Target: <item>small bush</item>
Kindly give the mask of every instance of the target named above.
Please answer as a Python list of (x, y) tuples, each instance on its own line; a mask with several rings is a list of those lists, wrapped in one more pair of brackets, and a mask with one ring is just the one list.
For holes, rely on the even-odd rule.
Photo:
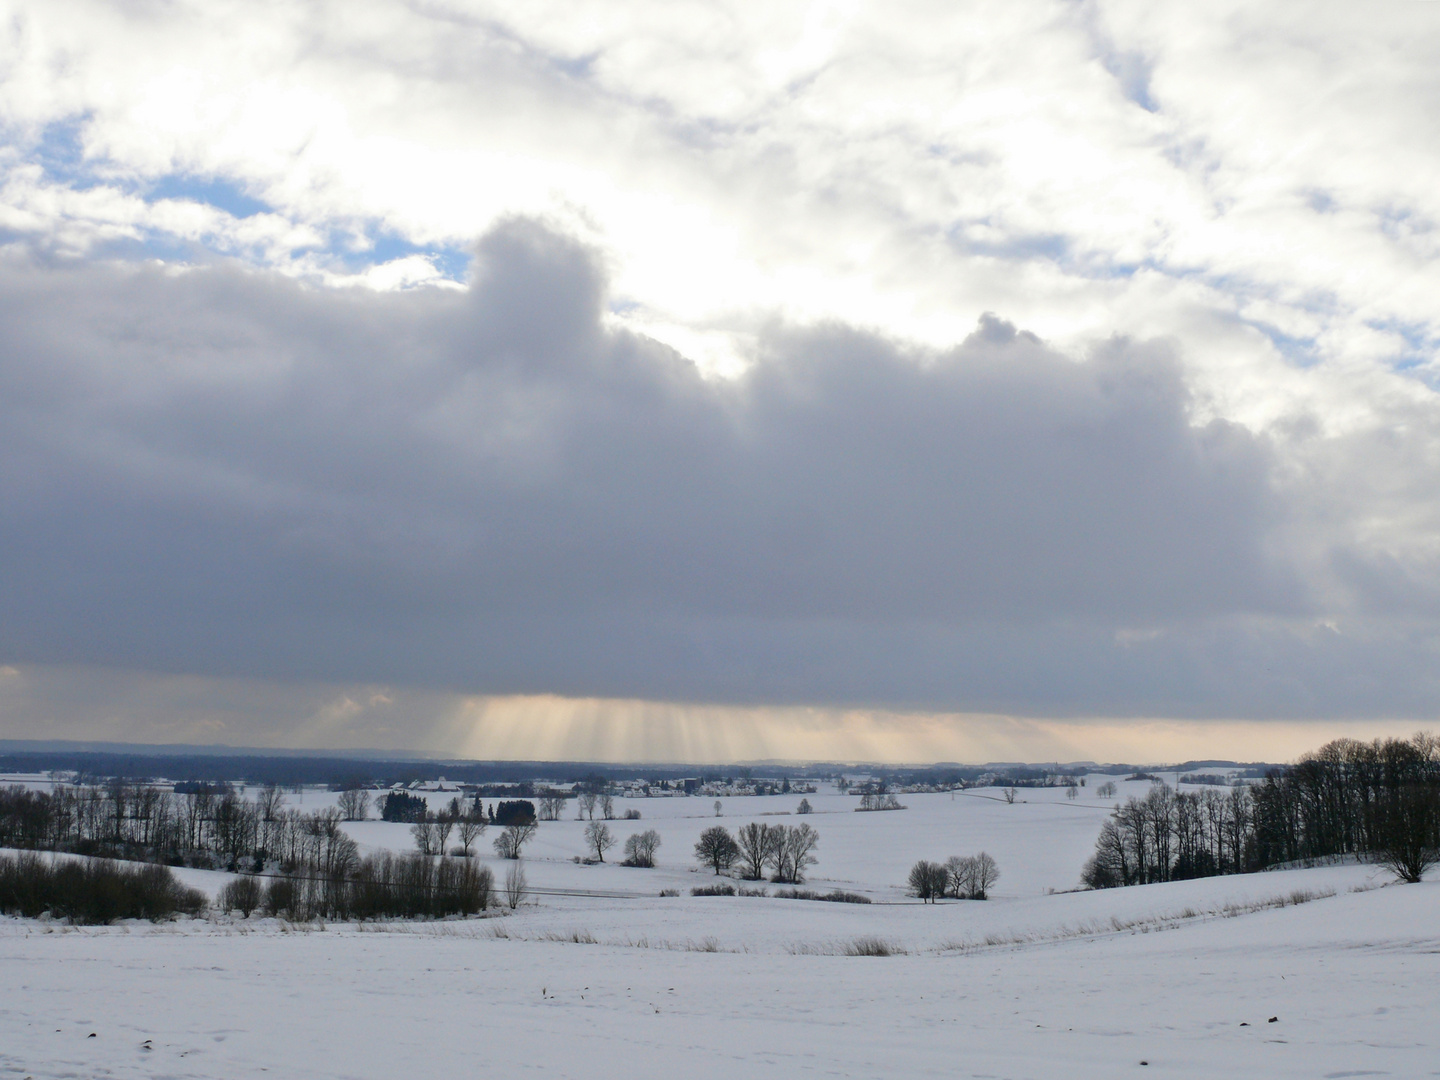
[(259, 881), (253, 876), (242, 876), (226, 884), (217, 895), (216, 906), (221, 911), (239, 911), (243, 917), (248, 918), (252, 912), (260, 908), (264, 902), (265, 890)]
[(159, 919), (181, 914), (199, 914), (207, 904), (202, 892), (182, 886), (167, 867), (151, 864), (122, 864), (107, 860), (58, 860), (51, 862), (29, 854), (16, 858), (0, 857), (0, 912), (34, 918), (44, 913), (80, 924), (104, 924), (123, 918)]
[(852, 893), (841, 890), (834, 890), (829, 893), (820, 893), (812, 890), (802, 889), (781, 889), (774, 892), (774, 897), (814, 901), (868, 904), (872, 902), (870, 898), (860, 894)]
[(713, 885), (693, 887), (690, 892), (692, 896), (733, 896), (737, 894), (734, 886), (727, 884), (717, 884)]
[(882, 939), (875, 937), (861, 937), (845, 945), (843, 949), (844, 956), (866, 956), (885, 957), (905, 954), (905, 950)]
[(623, 815), (623, 820), (640, 820), (642, 815), (638, 809), (630, 808), (632, 809), (627, 809)]
[(678, 889), (669, 888), (660, 890), (659, 895), (661, 897), (677, 897), (681, 894)]
[(742, 887), (738, 889), (737, 895), (744, 897), (769, 897), (768, 891), (763, 887), (755, 889)]

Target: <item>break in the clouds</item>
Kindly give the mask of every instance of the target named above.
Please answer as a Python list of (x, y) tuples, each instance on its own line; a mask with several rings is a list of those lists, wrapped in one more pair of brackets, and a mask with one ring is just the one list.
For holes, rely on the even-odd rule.
[(1119, 718), (1427, 718), (1438, 706), (1440, 416), (1435, 391), (1440, 86), (1438, 6), (1177, 10), (1107, 3), (717, 5), (372, 3), (117, 5), (9, 2), (0, 46), (0, 662), (403, 686), (440, 693)]

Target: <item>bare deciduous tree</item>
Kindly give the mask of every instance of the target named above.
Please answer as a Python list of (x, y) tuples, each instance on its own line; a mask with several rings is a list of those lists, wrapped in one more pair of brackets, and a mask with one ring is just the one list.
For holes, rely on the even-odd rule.
[(495, 851), (501, 858), (510, 859), (519, 859), (523, 845), (534, 835), (537, 826), (533, 824), (507, 825), (493, 843)]
[(591, 821), (587, 826), (584, 833), (586, 843), (588, 848), (594, 851), (597, 859), (602, 862), (604, 861), (604, 852), (613, 846), (615, 841), (608, 826), (601, 822)]
[(444, 855), (448, 838), (454, 827), (456, 820), (449, 807), (432, 817), (428, 824), (431, 831), (432, 839), (431, 843), (435, 854)]
[(602, 816), (607, 820), (613, 820), (615, 816), (613, 796), (607, 793), (601, 796), (600, 800)]
[(357, 788), (352, 788), (341, 792), (338, 801), (338, 806), (347, 821), (361, 821), (366, 819), (370, 803), (370, 794), (368, 790)]
[(723, 826), (713, 826), (703, 831), (695, 846), (695, 856), (700, 862), (712, 865), (717, 876), (724, 870), (728, 870), (740, 856), (741, 850), (734, 837)]
[(653, 868), (655, 859), (655, 852), (661, 844), (661, 838), (656, 830), (650, 829), (637, 834), (632, 834), (625, 842), (624, 849), (626, 857), (625, 864), (634, 867)]
[(720, 817), (722, 813), (722, 802), (718, 799), (715, 800), (713, 805), (716, 817)]
[(594, 792), (582, 792), (577, 801), (577, 821), (587, 817), (593, 820), (598, 796)]
[(812, 813), (813, 809), (807, 798), (802, 798), (795, 813), (803, 815)]
[(505, 879), (504, 894), (507, 906), (512, 910), (517, 909), (524, 900), (528, 892), (528, 885), (522, 862), (517, 861), (509, 870)]
[(794, 826), (780, 826), (774, 830), (778, 835), (772, 847), (771, 861), (776, 871), (776, 877), (779, 881), (794, 884), (803, 883), (805, 869), (817, 862), (812, 852), (818, 845), (818, 833), (808, 823)]
[(771, 861), (773, 850), (779, 838), (778, 829), (767, 824), (758, 824), (753, 822), (739, 828), (737, 835), (737, 840), (743, 876), (751, 880), (763, 879), (765, 868)]
[(999, 877), (998, 865), (993, 857), (982, 851), (975, 858), (974, 888), (972, 892), (972, 899), (986, 900), (989, 892), (997, 882)]
[(909, 887), (922, 902), (932, 903), (946, 894), (950, 876), (946, 866), (920, 859), (911, 869), (908, 880)]
[(461, 818), (456, 825), (457, 836), (464, 854), (467, 858), (471, 856), (474, 843), (487, 830), (487, 824), (483, 819), (473, 812)]
[(1014, 787), (1007, 787), (1002, 793), (1007, 804), (1012, 804), (1016, 801), (1017, 791)]

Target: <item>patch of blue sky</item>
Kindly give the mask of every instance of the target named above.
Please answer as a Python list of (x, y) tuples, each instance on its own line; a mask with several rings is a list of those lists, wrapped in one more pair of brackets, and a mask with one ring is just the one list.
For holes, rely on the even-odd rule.
[(415, 255), (426, 256), (445, 278), (459, 282), (466, 281), (472, 256), (468, 250), (452, 245), (420, 245), (390, 232), (380, 232), (368, 237), (371, 242), (369, 247), (356, 250), (353, 240), (342, 244), (338, 234), (334, 236), (330, 245), (322, 251), (323, 255), (333, 258), (352, 272), (361, 272), (370, 267)]
[(40, 165), (49, 179), (64, 183), (78, 190), (84, 190), (103, 181), (95, 175), (94, 162), (86, 158), (83, 140), (83, 129), (88, 120), (86, 115), (49, 123), (42, 129), (39, 140), (29, 151), (27, 156)]
[(1133, 51), (1118, 51), (1110, 50), (1102, 53), (1101, 60), (1106, 69), (1116, 80), (1125, 98), (1148, 112), (1159, 112), (1159, 106), (1151, 91), (1153, 63), (1140, 53)]
[(1280, 354), (1297, 367), (1304, 368), (1312, 367), (1319, 362), (1315, 338), (1288, 334), (1263, 320), (1240, 317), (1239, 321), (1265, 335)]
[(171, 174), (146, 184), (142, 193), (147, 202), (166, 200), (188, 200), (212, 206), (239, 220), (262, 213), (274, 212), (270, 205), (250, 195), (237, 183), (221, 177), (205, 177), (182, 174)]
[(974, 226), (989, 226), (989, 222), (982, 219), (974, 222), (957, 222), (946, 230), (946, 236), (950, 243), (966, 254), (1005, 259), (1027, 260), (1041, 258), (1063, 266), (1072, 261), (1072, 251), (1069, 239), (1062, 234), (1021, 234), (993, 240), (980, 239), (966, 232)]
[(989, 225), (983, 221), (957, 223), (945, 232), (949, 242), (965, 254), (1000, 259), (1023, 261), (1042, 259), (1073, 276), (1095, 280), (1127, 279), (1143, 271), (1149, 270), (1168, 274), (1173, 272), (1157, 260), (1146, 258), (1135, 260), (1120, 260), (1103, 251), (1077, 249), (1069, 237), (1062, 234), (1026, 234), (994, 240), (976, 239), (965, 231), (973, 225)]
[(1433, 365), (1440, 356), (1440, 335), (1435, 328), (1423, 322), (1394, 319), (1368, 320), (1366, 325), (1374, 330), (1399, 337), (1404, 343), (1403, 347), (1395, 352), (1390, 359), (1391, 364), (1396, 370), (1405, 371)]

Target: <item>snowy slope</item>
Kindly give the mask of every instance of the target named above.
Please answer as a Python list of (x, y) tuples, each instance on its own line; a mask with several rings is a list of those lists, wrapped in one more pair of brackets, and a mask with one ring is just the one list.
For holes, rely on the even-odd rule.
[[(442, 923), (292, 930), (272, 922), (203, 921), (79, 930), (20, 920), (0, 922), (0, 1075), (234, 1077), (268, 1072), (297, 1077), (389, 1077), (412, 1074), (569, 1077), (678, 1076), (874, 1076), (1077, 1077), (1122, 1075), (1315, 1077), (1440, 1075), (1440, 885), (1343, 891), (1366, 868), (1342, 867), (1229, 880), (1227, 893), (1213, 881), (977, 904), (861, 908), (794, 901), (688, 897), (622, 902), (572, 899), (503, 918)], [(1332, 897), (1226, 917), (1177, 917), (1221, 898), (1303, 885)], [(820, 954), (824, 949), (873, 931), (911, 950), (888, 958)], [(945, 940), (982, 925), (1032, 933), (1030, 943), (947, 949)], [(1046, 928), (1074, 928), (1108, 910), (1152, 918), (1127, 931), (1046, 937)], [(711, 935), (726, 952), (691, 951)], [(594, 938), (600, 945), (544, 940), (548, 936)]]

